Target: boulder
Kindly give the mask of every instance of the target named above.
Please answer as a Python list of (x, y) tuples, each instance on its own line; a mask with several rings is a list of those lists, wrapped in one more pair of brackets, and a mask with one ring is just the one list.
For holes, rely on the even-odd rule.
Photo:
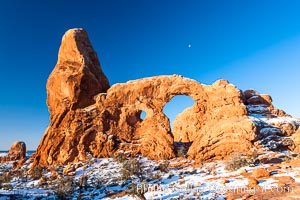
[(273, 106), (272, 101), (273, 101), (271, 96), (267, 94), (261, 94), (257, 91), (252, 89), (248, 90), (243, 91), (243, 99), (246, 106), (247, 104), (247, 109), (249, 112), (249, 114), (259, 114), (266, 117), (291, 117), (291, 116), (287, 114), (282, 110), (278, 109)]
[(257, 168), (252, 171), (252, 175), (251, 176), (257, 179), (262, 178), (268, 178), (270, 176), (270, 172), (269, 172), (264, 168)]
[(250, 188), (255, 188), (258, 184), (259, 182), (254, 178), (253, 177), (249, 177), (248, 180), (248, 185), (246, 185)]
[(207, 122), (205, 126), (201, 130), (198, 135), (196, 139), (193, 143), (188, 152), (189, 158), (204, 161), (216, 159), (226, 159), (230, 157), (233, 152), (238, 152), (242, 154), (247, 154), (252, 147), (253, 149), (253, 144), (257, 137), (256, 132), (256, 125), (250, 120), (246, 117), (237, 117), (239, 116), (226, 119), (218, 120)]
[(15, 158), (15, 160), (25, 159), (26, 157), (26, 146), (25, 142), (21, 141), (17, 141), (13, 143), (9, 151), (8, 156), (8, 157)]
[(7, 155), (2, 157), (0, 157), (0, 162), (4, 162), (13, 161), (19, 160), (19, 165), (20, 165), (25, 162), (26, 156), (26, 146), (25, 142), (21, 141), (18, 141), (14, 142), (10, 148), (10, 149)]
[(259, 95), (259, 92), (255, 91), (257, 90), (251, 89), (247, 89), (249, 90), (245, 90), (243, 93), (244, 96), (246, 100), (250, 99), (251, 97)]
[(295, 134), (292, 135), (291, 138), (293, 140), (294, 144), (291, 148), (292, 151), (293, 149), (293, 152), (298, 153), (300, 153), (300, 129), (298, 129)]
[(291, 184), (295, 182), (295, 179), (290, 176), (273, 176), (272, 178), (276, 180), (278, 180), (278, 184), (283, 185), (287, 184)]
[(63, 171), (63, 175), (66, 176), (71, 176), (75, 175), (75, 169), (76, 171), (75, 165), (69, 163), (68, 165), (64, 167)]

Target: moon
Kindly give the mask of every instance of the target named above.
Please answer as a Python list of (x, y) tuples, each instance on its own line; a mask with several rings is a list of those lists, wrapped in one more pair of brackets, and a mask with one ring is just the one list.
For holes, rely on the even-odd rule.
[(193, 46), (190, 44), (188, 44), (188, 48), (191, 48)]

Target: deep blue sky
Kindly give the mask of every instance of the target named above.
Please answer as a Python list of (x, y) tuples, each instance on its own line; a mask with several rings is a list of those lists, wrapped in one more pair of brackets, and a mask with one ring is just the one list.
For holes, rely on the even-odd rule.
[[(0, 5), (0, 61), (0, 149), (8, 149), (14, 140), (24, 140), (27, 144), (29, 149), (35, 149), (47, 126), (49, 116), (46, 105), (46, 80), (56, 63), (58, 50), (62, 36), (68, 28), (81, 27), (87, 30), (93, 45), (98, 54), (103, 69), (112, 84), (138, 78), (164, 74), (181, 74), (207, 84), (211, 83), (220, 78), (225, 78), (242, 89), (253, 88), (263, 93), (268, 93), (272, 95), (275, 105), (298, 117), (300, 116), (299, 95), (300, 75), (300, 1), (284, 0), (208, 0), (183, 1), (175, 0), (164, 1), (152, 0), (105, 0), (83, 1), (65, 1), (1, 0)], [(173, 111), (183, 103), (180, 99), (173, 107)], [(192, 48), (187, 48), (190, 43)]]

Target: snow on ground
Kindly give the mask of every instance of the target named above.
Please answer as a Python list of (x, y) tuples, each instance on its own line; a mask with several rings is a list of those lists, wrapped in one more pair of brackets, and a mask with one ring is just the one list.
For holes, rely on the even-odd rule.
[[(79, 180), (82, 175), (87, 175), (90, 188), (79, 191), (79, 187), (72, 195), (73, 199), (77, 199), (79, 195), (90, 197), (92, 194), (94, 199), (111, 199), (108, 195), (125, 191), (127, 186), (133, 183), (137, 184), (136, 190), (144, 191), (144, 196), (148, 199), (171, 199), (183, 197), (188, 198), (215, 199), (225, 199), (227, 191), (237, 191), (241, 190), (251, 192), (251, 188), (247, 188), (248, 179), (241, 175), (241, 171), (245, 170), (249, 172), (258, 167), (262, 167), (260, 164), (252, 167), (244, 167), (239, 170), (233, 172), (225, 170), (225, 164), (222, 160), (211, 163), (206, 163), (200, 167), (194, 167), (192, 166), (175, 168), (171, 165), (180, 162), (175, 159), (170, 161), (169, 172), (162, 172), (155, 169), (160, 163), (149, 160), (143, 157), (139, 157), (143, 170), (143, 175), (149, 177), (141, 180), (134, 176), (128, 181), (120, 180), (122, 164), (115, 161), (111, 158), (93, 159), (91, 164), (82, 163), (82, 166), (76, 169), (75, 174), (72, 178), (75, 182)], [(10, 195), (23, 195), (24, 199), (33, 199), (37, 197), (48, 199), (58, 199), (54, 194), (53, 190), (39, 188), (40, 179), (35, 181), (28, 179), (26, 181), (14, 178), (10, 182), (14, 189), (6, 190), (0, 189), (0, 199), (4, 199)], [(275, 174), (274, 177), (287, 175), (293, 177), (295, 181), (300, 183), (300, 178), (297, 178), (300, 168), (281, 170), (281, 174)], [(278, 181), (271, 177), (259, 182), (259, 186), (266, 188), (269, 187), (276, 187)], [(124, 199), (138, 199), (137, 197), (126, 195), (115, 198), (120, 200)], [(0, 169), (11, 169), (11, 164), (0, 164)], [(158, 178), (150, 178), (152, 174), (157, 174)], [(263, 167), (270, 166), (264, 163)], [(49, 172), (44, 176), (50, 176)]]
[[(229, 171), (225, 169), (226, 163), (223, 161), (217, 161), (203, 164), (202, 166), (194, 166), (192, 161), (181, 159), (176, 159), (170, 160), (169, 167), (167, 172), (163, 172), (157, 168), (163, 161), (159, 162), (150, 160), (144, 157), (138, 157), (142, 170), (142, 179), (136, 176), (132, 176), (127, 180), (121, 180), (123, 164), (111, 158), (92, 159), (87, 162), (77, 163), (79, 167), (74, 171), (74, 176), (70, 176), (75, 186), (75, 190), (69, 196), (76, 200), (80, 196), (84, 199), (117, 199), (121, 200), (134, 199), (140, 199), (136, 196), (134, 196), (124, 193), (117, 197), (113, 195), (127, 191), (129, 186), (136, 184), (135, 191), (142, 191), (146, 199), (177, 199), (182, 197), (186, 198), (215, 199), (221, 200), (226, 198), (226, 193), (234, 191), (240, 191), (251, 194), (255, 193), (254, 189), (248, 187), (248, 179), (241, 174), (246, 171), (250, 173), (256, 168), (264, 167), (265, 169), (272, 164), (260, 164), (244, 167), (235, 171)], [(20, 196), (24, 199), (60, 199), (55, 193), (58, 191), (41, 187), (41, 179), (35, 180), (14, 177), (7, 183), (0, 183), (0, 200), (10, 199), (11, 196)], [(278, 173), (272, 174), (272, 176), (259, 181), (259, 185), (263, 188), (274, 188), (278, 187), (278, 181), (275, 177), (285, 176), (289, 176), (293, 178), (296, 183), (300, 183), (300, 167), (290, 168), (281, 167)], [(294, 122), (293, 119), (282, 117), (275, 119), (263, 117), (257, 118), (252, 116), (253, 120), (261, 121), (264, 123), (277, 123)], [(14, 163), (10, 162), (5, 164), (0, 164), (0, 176), (12, 169)], [(88, 189), (80, 189), (78, 184), (82, 176), (87, 176)], [(32, 164), (28, 160), (21, 169), (27, 172)], [(278, 129), (270, 127), (261, 130), (262, 133), (273, 132)], [(294, 153), (286, 151), (277, 152), (276, 157), (283, 156)], [(275, 152), (265, 149), (263, 156), (267, 156)], [(52, 176), (49, 170), (43, 175), (48, 179)], [(6, 189), (3, 188), (9, 184), (12, 188)], [(61, 175), (63, 166), (58, 171)], [(62, 176), (57, 182), (67, 177)], [(56, 184), (52, 182), (47, 184)], [(181, 167), (173, 167), (177, 165)], [(300, 196), (295, 197), (300, 199)]]
[(270, 111), (268, 109), (265, 105), (248, 105), (247, 108), (248, 111), (251, 112), (255, 113), (257, 112), (261, 113), (262, 111), (262, 113)]
[(289, 124), (293, 124), (298, 127), (299, 127), (299, 124), (297, 119), (292, 117), (272, 117), (265, 114), (270, 112), (267, 106), (258, 104), (260, 105), (249, 105), (248, 104), (247, 109), (249, 112), (249, 116), (253, 121), (258, 123), (261, 122), (268, 123), (266, 124), (272, 125)]
[(32, 188), (30, 189), (20, 189), (8, 190), (4, 190), (0, 189), (0, 195), (8, 195), (6, 196), (13, 195), (22, 196), (30, 198), (39, 197), (44, 197), (49, 199), (50, 198), (55, 198), (53, 191)]
[(257, 114), (251, 114), (249, 117), (255, 122), (264, 122), (271, 125), (282, 124), (296, 124), (294, 125), (299, 126), (298, 120), (296, 118), (286, 117), (278, 117), (274, 118), (263, 116), (265, 115)]
[(0, 153), (0, 157), (4, 157), (8, 155), (8, 153)]

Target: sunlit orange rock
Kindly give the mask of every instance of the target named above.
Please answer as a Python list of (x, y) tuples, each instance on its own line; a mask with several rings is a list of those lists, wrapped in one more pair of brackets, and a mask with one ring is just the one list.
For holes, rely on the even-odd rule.
[(12, 161), (16, 161), (19, 160), (21, 164), (26, 158), (26, 146), (25, 142), (21, 141), (15, 141), (10, 148), (9, 152), (8, 152), (7, 156), (1, 157), (0, 158), (0, 162)]
[(96, 52), (94, 51), (90, 42), (86, 31), (82, 29), (71, 29), (64, 34), (59, 51), (57, 64), (49, 77), (47, 83), (47, 103), (51, 116), (52, 121), (58, 120), (60, 114), (69, 110), (75, 110), (78, 108), (83, 108), (92, 104), (95, 103), (94, 96), (99, 93), (106, 92), (109, 87), (109, 83), (108, 80), (102, 71)]
[[(174, 141), (193, 143), (187, 153), (188, 158), (200, 160), (222, 159), (231, 155), (233, 151), (247, 152), (252, 148), (262, 127), (249, 117), (250, 109), (249, 105), (258, 106), (262, 103), (266, 108), (261, 114), (270, 113), (274, 115), (271, 96), (261, 95), (255, 91), (243, 92), (226, 80), (219, 80), (211, 85), (204, 85), (194, 80), (177, 75), (149, 77), (109, 86), (108, 80), (101, 69), (97, 56), (91, 45), (86, 32), (81, 29), (71, 29), (65, 33), (62, 40), (57, 63), (47, 82), (47, 102), (50, 113), (50, 123), (39, 145), (35, 156), (33, 165), (47, 166), (54, 164), (86, 160), (89, 155), (96, 157), (109, 157), (122, 150), (127, 155), (141, 154), (151, 159), (170, 159), (176, 156)], [(175, 95), (186, 95), (191, 97), (195, 102), (193, 106), (188, 108), (178, 115), (174, 123), (174, 129), (172, 133), (169, 119), (163, 112), (164, 107)], [(146, 112), (146, 117), (141, 119), (141, 111)]]

